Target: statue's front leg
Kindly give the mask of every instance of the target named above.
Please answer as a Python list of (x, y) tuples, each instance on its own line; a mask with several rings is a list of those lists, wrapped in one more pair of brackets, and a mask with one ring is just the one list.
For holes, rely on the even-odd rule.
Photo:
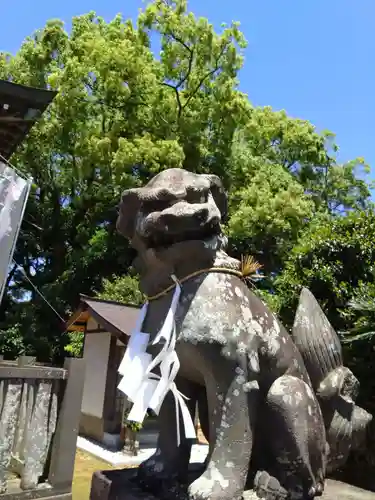
[[(176, 406), (175, 400), (173, 394), (169, 391), (161, 407), (158, 419), (159, 434), (155, 453), (148, 459), (141, 464), (138, 470), (138, 478), (144, 486), (158, 494), (178, 481), (183, 482), (187, 479), (187, 471), (191, 452), (192, 440), (184, 438), (184, 427), (182, 419), (180, 417), (180, 446), (178, 446), (177, 437)], [(176, 383), (178, 390), (188, 398), (186, 403), (193, 419), (196, 406), (196, 399), (197, 389), (195, 384), (180, 377), (176, 377)]]
[(241, 500), (244, 489), (250, 460), (253, 439), (252, 433), (258, 398), (258, 390), (256, 381), (252, 385), (246, 384), (247, 369), (241, 362), (229, 361), (223, 358), (219, 358), (214, 363), (207, 363), (207, 367), (204, 373), (210, 419), (209, 437), (210, 441), (210, 450), (205, 471), (199, 478), (190, 485), (187, 496), (191, 500)]

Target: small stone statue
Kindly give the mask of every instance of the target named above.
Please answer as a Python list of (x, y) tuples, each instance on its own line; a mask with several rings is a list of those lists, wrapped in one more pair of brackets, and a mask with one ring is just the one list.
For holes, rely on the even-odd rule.
[(198, 403), (201, 427), (209, 443), (209, 454), (200, 475), (189, 483), (188, 469), (192, 440), (182, 438), (179, 447), (176, 436), (176, 411), (174, 398), (169, 393), (162, 405), (159, 416), (160, 433), (156, 453), (139, 467), (137, 483), (163, 500), (182, 498), (193, 500), (239, 500), (243, 498), (286, 499), (311, 499), (322, 495), (326, 472), (343, 464), (352, 448), (366, 446), (372, 417), (354, 404), (358, 383), (353, 374), (343, 365), (339, 340), (311, 293), (305, 288), (302, 292), (292, 337), (261, 300), (251, 292), (242, 278), (241, 263), (225, 253), (226, 241), (220, 226), (227, 213), (227, 198), (219, 178), (213, 175), (195, 174), (179, 168), (160, 172), (145, 187), (127, 190), (123, 195), (117, 227), (138, 252), (137, 263), (141, 278), (141, 289), (150, 299), (142, 330), (154, 338), (162, 325), (169, 309), (175, 285), (170, 276), (176, 276), (182, 287), (175, 318), (177, 339), (176, 350), (180, 364), (176, 382), (178, 390), (189, 399), (187, 403), (192, 416)]

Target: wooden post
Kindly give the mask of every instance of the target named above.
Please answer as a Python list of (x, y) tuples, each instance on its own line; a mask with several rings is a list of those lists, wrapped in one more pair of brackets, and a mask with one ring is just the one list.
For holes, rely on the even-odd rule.
[(48, 482), (54, 487), (62, 491), (71, 491), (74, 468), (76, 449), (76, 443), (78, 435), (80, 417), (85, 373), (85, 361), (81, 358), (67, 358), (63, 367), (68, 371), (68, 380), (67, 380), (59, 414), (56, 431), (53, 442)]
[(116, 415), (115, 410), (116, 401), (117, 383), (118, 374), (117, 371), (119, 365), (117, 343), (117, 338), (113, 335), (111, 335), (107, 364), (107, 371), (105, 389), (103, 416), (104, 424), (104, 432), (112, 433), (115, 422)]

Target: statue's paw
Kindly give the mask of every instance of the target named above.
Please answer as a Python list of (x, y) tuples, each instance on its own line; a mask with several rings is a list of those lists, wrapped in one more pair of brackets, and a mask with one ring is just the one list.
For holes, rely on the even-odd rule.
[(189, 486), (187, 498), (190, 500), (242, 500), (243, 489), (232, 480), (225, 479), (223, 476), (220, 480), (211, 478), (211, 475), (206, 472), (203, 474)]
[(151, 457), (139, 465), (137, 476), (137, 481), (143, 489), (149, 490), (153, 492), (157, 492), (165, 488), (166, 483), (171, 484), (175, 482), (175, 477), (176, 475), (173, 470), (173, 464), (165, 459), (158, 449)]
[(164, 458), (158, 449), (157, 451), (146, 460), (140, 464), (140, 469), (141, 469), (146, 472), (158, 473), (162, 473), (164, 470), (166, 465), (165, 462)]
[(287, 491), (281, 486), (278, 480), (269, 474), (265, 471), (258, 471), (255, 477), (254, 482), (254, 490), (259, 498), (266, 500), (285, 500), (290, 498)]

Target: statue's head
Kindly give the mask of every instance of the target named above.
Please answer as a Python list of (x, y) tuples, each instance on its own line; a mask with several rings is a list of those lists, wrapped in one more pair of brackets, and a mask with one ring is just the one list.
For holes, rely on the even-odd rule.
[(162, 171), (153, 178), (143, 187), (126, 190), (123, 194), (120, 206), (117, 228), (120, 233), (128, 238), (137, 250), (148, 249), (156, 249), (170, 246), (177, 242), (206, 239), (221, 233), (221, 223), (227, 212), (227, 197), (220, 179), (215, 175), (197, 174), (181, 169), (174, 168)]

